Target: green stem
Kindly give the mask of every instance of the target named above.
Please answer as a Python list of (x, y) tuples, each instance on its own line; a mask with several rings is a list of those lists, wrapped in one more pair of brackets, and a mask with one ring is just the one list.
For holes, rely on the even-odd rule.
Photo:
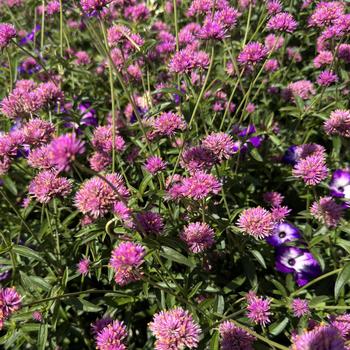
[(6, 49), (6, 52), (8, 61), (9, 71), (10, 83), (10, 87), (9, 92), (11, 92), (13, 88), (13, 80), (12, 67), (10, 55), (8, 49)]

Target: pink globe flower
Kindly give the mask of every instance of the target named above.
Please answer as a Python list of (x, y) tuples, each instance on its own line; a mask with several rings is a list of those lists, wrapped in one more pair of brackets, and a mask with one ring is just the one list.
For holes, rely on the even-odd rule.
[(17, 33), (15, 28), (12, 24), (4, 23), (0, 23), (0, 49), (2, 49), (6, 48), (12, 39), (16, 37)]
[(332, 135), (340, 135), (344, 137), (350, 137), (350, 111), (346, 110), (336, 110), (332, 112), (331, 111), (330, 118), (324, 122), (324, 128), (327, 134)]
[(206, 250), (212, 246), (215, 242), (214, 238), (215, 236), (214, 230), (206, 223), (194, 222), (196, 223), (191, 223), (187, 226), (185, 228), (181, 233), (180, 237), (187, 245), (190, 251), (194, 253), (200, 253)]

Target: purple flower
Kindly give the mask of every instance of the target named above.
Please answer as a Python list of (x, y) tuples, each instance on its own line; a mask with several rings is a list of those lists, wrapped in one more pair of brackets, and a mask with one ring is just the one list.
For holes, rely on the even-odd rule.
[(340, 135), (344, 137), (350, 137), (350, 111), (348, 110), (339, 110), (339, 109), (332, 112), (331, 111), (330, 117), (329, 119), (325, 121), (324, 126), (325, 132), (329, 135)]
[(175, 113), (171, 112), (165, 112), (151, 121), (151, 125), (155, 133), (155, 134), (163, 136), (173, 136), (178, 130), (182, 131), (186, 129), (187, 125), (183, 117)]
[(335, 197), (342, 198), (350, 199), (350, 170), (344, 169), (338, 169), (333, 172), (332, 178), (329, 185), (331, 191), (331, 195)]
[(147, 235), (152, 234), (158, 235), (162, 233), (165, 225), (164, 226), (164, 221), (161, 215), (157, 213), (149, 211), (144, 211), (146, 212), (138, 213), (137, 218), (141, 227), (142, 231)]
[(293, 170), (293, 176), (300, 178), (302, 178), (305, 183), (310, 186), (314, 186), (322, 181), (327, 178), (328, 174), (328, 170), (325, 161), (324, 157), (316, 154), (317, 155), (312, 155), (298, 161)]
[(214, 238), (215, 236), (214, 230), (210, 226), (205, 223), (195, 222), (196, 223), (191, 223), (187, 226), (185, 228), (180, 235), (180, 237), (187, 245), (190, 251), (194, 253), (199, 253), (204, 251), (211, 247), (215, 242)]
[(127, 336), (127, 330), (123, 322), (116, 320), (107, 325), (97, 334), (96, 339), (96, 348), (99, 350), (125, 350), (128, 348), (125, 344)]
[(312, 205), (310, 211), (313, 217), (320, 221), (329, 227), (336, 227), (341, 219), (343, 212), (343, 205), (336, 203), (332, 197), (322, 197), (319, 201), (315, 201)]
[(64, 134), (53, 139), (49, 145), (49, 149), (50, 155), (52, 162), (58, 171), (67, 171), (71, 168), (71, 163), (76, 159), (78, 155), (84, 153), (85, 149), (84, 142), (77, 139), (75, 134)]
[(248, 310), (247, 316), (253, 323), (258, 324), (265, 326), (271, 322), (270, 317), (272, 314), (270, 310), (270, 305), (271, 301), (269, 299), (256, 296), (254, 296), (248, 299), (247, 311)]
[(286, 12), (280, 12), (274, 16), (269, 20), (267, 24), (267, 28), (270, 30), (285, 32), (291, 33), (295, 31), (298, 25), (292, 15)]
[(238, 57), (238, 62), (244, 65), (254, 65), (260, 62), (265, 59), (268, 53), (268, 52), (267, 48), (263, 45), (257, 42), (252, 42), (248, 44), (247, 44), (239, 54)]
[(121, 286), (124, 286), (129, 283), (140, 279), (141, 269), (141, 265), (144, 263), (145, 249), (142, 245), (131, 242), (122, 242), (112, 251), (112, 255), (110, 259), (110, 265), (113, 269), (115, 273), (114, 279), (117, 284)]
[(34, 40), (36, 33), (40, 31), (41, 30), (41, 26), (40, 25), (36, 25), (34, 29), (28, 34), (19, 41), (20, 45), (24, 45), (30, 42), (34, 41)]
[(215, 158), (213, 157), (213, 153), (208, 149), (202, 146), (196, 146), (183, 150), (182, 157), (180, 162), (181, 166), (187, 170), (191, 173), (198, 171), (210, 171), (215, 162)]
[(332, 1), (328, 2), (324, 1), (320, 1), (316, 6), (316, 8), (313, 13), (309, 19), (309, 25), (312, 26), (322, 27), (331, 25), (339, 18), (344, 14), (345, 8), (345, 4), (340, 1)]
[(85, 276), (89, 273), (90, 264), (90, 260), (87, 258), (82, 258), (77, 265), (77, 272), (82, 275)]
[(293, 313), (295, 317), (301, 317), (310, 313), (308, 300), (297, 298), (292, 301), (292, 305), (291, 305)]
[(343, 338), (347, 340), (349, 340), (350, 336), (350, 314), (344, 314), (340, 315), (334, 315), (330, 316), (330, 324), (338, 330)]
[(80, 125), (85, 126), (97, 126), (97, 119), (96, 110), (92, 108), (91, 107), (91, 103), (88, 101), (87, 101), (80, 103), (78, 106), (78, 110), (79, 110), (81, 114)]
[(15, 28), (12, 24), (4, 23), (0, 23), (0, 49), (2, 49), (6, 48), (12, 39), (16, 37), (17, 33)]
[(109, 317), (105, 317), (101, 319), (97, 319), (94, 323), (91, 324), (91, 331), (95, 337), (103, 328), (105, 328), (109, 323), (110, 325), (113, 321), (113, 319)]
[(226, 321), (220, 324), (219, 329), (221, 339), (221, 350), (253, 350), (253, 344), (256, 338), (243, 329), (239, 327), (235, 326), (234, 322)]
[(193, 319), (189, 312), (184, 310), (180, 307), (179, 307), (166, 311), (162, 311), (154, 315), (153, 321), (148, 326), (156, 338), (155, 347), (156, 350), (181, 350), (185, 348), (193, 349), (197, 348), (201, 331), (200, 327)]
[(338, 75), (328, 70), (324, 70), (326, 71), (321, 72), (318, 77), (317, 80), (318, 85), (323, 86), (329, 86), (332, 84), (337, 82), (338, 80)]
[(174, 73), (188, 73), (197, 68), (206, 69), (209, 65), (209, 55), (204, 51), (197, 51), (192, 48), (188, 46), (188, 47), (175, 53), (169, 64), (169, 70)]
[(321, 273), (321, 269), (319, 264), (313, 256), (307, 249), (295, 247), (287, 246), (278, 246), (276, 252), (276, 264), (275, 264), (277, 271), (284, 273), (293, 273), (299, 286), (303, 286), (316, 277)]
[(288, 242), (301, 240), (302, 238), (300, 232), (296, 227), (289, 223), (285, 222), (276, 225), (272, 232), (272, 235), (266, 238), (267, 243), (275, 247), (277, 247), (284, 244)]
[(235, 153), (233, 140), (231, 136), (223, 132), (217, 133), (212, 133), (206, 136), (202, 142), (202, 146), (212, 152), (213, 156), (215, 157), (218, 162), (222, 162), (223, 160), (228, 159)]
[(106, 0), (80, 0), (80, 4), (84, 12), (89, 16), (96, 16), (98, 13), (102, 11), (104, 7), (108, 4), (108, 1)]
[(166, 162), (163, 161), (162, 158), (161, 158), (157, 156), (151, 156), (147, 158), (144, 166), (147, 171), (151, 174), (153, 175), (166, 169)]

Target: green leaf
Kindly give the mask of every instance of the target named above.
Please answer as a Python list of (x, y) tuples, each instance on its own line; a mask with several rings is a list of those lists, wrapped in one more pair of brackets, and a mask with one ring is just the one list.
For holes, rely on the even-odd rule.
[(263, 266), (262, 267), (266, 269), (267, 267), (264, 259), (262, 255), (259, 251), (255, 250), (251, 250), (251, 252), (259, 263), (261, 263), (259, 264)]
[(46, 348), (46, 344), (48, 336), (48, 325), (46, 324), (41, 324), (40, 327), (37, 338), (37, 350), (45, 350)]
[(212, 350), (218, 350), (219, 348), (219, 332), (217, 331), (216, 330), (211, 338), (210, 343), (210, 347), (208, 347)]
[(161, 250), (160, 255), (170, 260), (190, 267), (194, 267), (194, 264), (187, 258), (183, 255), (177, 251), (171, 248), (167, 247), (162, 247), (162, 252)]
[(11, 192), (14, 196), (17, 196), (18, 193), (16, 185), (9, 176), (4, 176), (3, 178), (4, 186), (7, 190)]
[(257, 161), (259, 162), (263, 162), (263, 159), (257, 150), (258, 149), (253, 148), (255, 149), (252, 149), (250, 153), (253, 158)]
[(350, 279), (350, 263), (349, 263), (345, 265), (342, 270), (339, 274), (335, 283), (334, 290), (334, 294), (336, 301), (338, 298), (340, 293), (344, 286)]
[(273, 335), (276, 336), (282, 332), (286, 327), (289, 321), (288, 317), (286, 317), (280, 322), (276, 322), (272, 324), (269, 328), (269, 332)]
[(20, 245), (14, 245), (12, 251), (17, 254), (28, 258), (37, 260), (43, 262), (45, 262), (45, 260), (41, 257), (39, 253), (35, 251), (28, 247)]

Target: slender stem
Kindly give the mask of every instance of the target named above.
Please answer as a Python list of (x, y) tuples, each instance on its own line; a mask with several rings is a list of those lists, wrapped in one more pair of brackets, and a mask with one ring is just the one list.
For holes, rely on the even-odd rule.
[(63, 56), (63, 7), (62, 0), (60, 0), (60, 34), (59, 32), (60, 38), (60, 54), (62, 58)]
[(6, 51), (8, 61), (9, 71), (10, 83), (10, 87), (9, 92), (12, 91), (13, 87), (13, 80), (12, 67), (11, 60), (10, 56), (9, 51), (7, 48)]
[(46, 9), (45, 4), (45, 0), (42, 0), (42, 5), (41, 22), (41, 36), (40, 45), (40, 49), (41, 53), (43, 51), (44, 43), (45, 25), (45, 15)]
[(177, 8), (177, 4), (176, 0), (173, 0), (173, 4), (174, 20), (175, 33), (176, 41), (176, 51), (179, 51), (179, 44), (178, 31)]
[(243, 43), (242, 42), (242, 47), (244, 47), (247, 41), (248, 34), (250, 26), (250, 23), (252, 11), (252, 2), (250, 2), (248, 16), (245, 32)]

